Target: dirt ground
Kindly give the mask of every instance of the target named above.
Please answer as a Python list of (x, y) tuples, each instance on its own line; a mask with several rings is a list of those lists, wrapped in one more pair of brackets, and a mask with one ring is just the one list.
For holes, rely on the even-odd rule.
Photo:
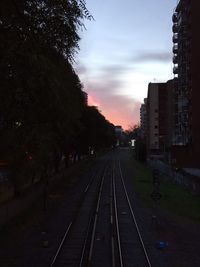
[(157, 211), (158, 217), (158, 221), (156, 225), (156, 222), (154, 227), (155, 231), (155, 235), (157, 236), (157, 240), (163, 240), (166, 244), (166, 248), (163, 249), (163, 252), (167, 254), (170, 261), (170, 266), (179, 267), (187, 267), (200, 266), (200, 245), (199, 247), (200, 239), (200, 225), (185, 218), (179, 217), (169, 212), (164, 211), (162, 210)]

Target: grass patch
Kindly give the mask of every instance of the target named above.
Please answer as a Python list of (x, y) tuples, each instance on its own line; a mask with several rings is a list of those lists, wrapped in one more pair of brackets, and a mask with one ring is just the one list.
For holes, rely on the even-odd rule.
[[(162, 198), (159, 201), (159, 207), (167, 210), (172, 212), (177, 215), (185, 217), (194, 220), (192, 221), (200, 222), (200, 196), (196, 195), (185, 189), (167, 180), (167, 178), (161, 175), (160, 180), (160, 193), (162, 194)], [(145, 205), (153, 208), (155, 202), (151, 198), (151, 194), (153, 190), (152, 175), (152, 170), (147, 166), (131, 158), (131, 162), (134, 164), (135, 168), (134, 182), (137, 193), (140, 198)]]
[(150, 196), (152, 192), (153, 188), (152, 183), (152, 174), (151, 169), (144, 165), (133, 159), (131, 159), (134, 165), (134, 184), (138, 195), (143, 202), (148, 206), (152, 206), (153, 203)]
[(175, 184), (168, 182), (163, 179), (161, 183), (160, 190), (162, 194), (162, 199), (161, 197), (160, 203), (161, 207), (168, 209), (181, 216), (183, 216), (192, 219), (192, 220), (200, 222), (200, 216), (199, 212), (200, 208), (200, 196), (195, 195), (189, 191)]

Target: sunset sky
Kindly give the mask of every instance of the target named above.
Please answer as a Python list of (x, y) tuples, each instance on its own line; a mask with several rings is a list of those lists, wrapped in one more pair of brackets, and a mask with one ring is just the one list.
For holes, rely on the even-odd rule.
[(163, 82), (173, 77), (172, 70), (172, 23), (171, 19), (177, 0), (118, 0), (86, 0), (87, 7), (94, 17), (95, 21), (85, 23), (87, 31), (81, 31), (80, 51), (76, 58), (76, 63), (74, 66), (84, 86), (84, 90), (89, 94), (89, 105), (97, 105), (102, 114), (110, 121), (116, 125), (121, 125), (125, 129), (139, 122), (139, 109), (144, 97), (146, 97), (148, 84), (150, 82)]

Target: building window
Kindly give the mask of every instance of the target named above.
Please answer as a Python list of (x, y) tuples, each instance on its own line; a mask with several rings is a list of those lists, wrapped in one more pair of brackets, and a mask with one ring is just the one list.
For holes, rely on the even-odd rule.
[(155, 125), (154, 128), (157, 129), (158, 127), (158, 125)]

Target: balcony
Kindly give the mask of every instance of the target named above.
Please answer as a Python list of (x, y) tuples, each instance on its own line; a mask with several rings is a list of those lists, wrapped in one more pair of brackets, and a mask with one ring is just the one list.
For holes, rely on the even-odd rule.
[(178, 34), (176, 32), (173, 36), (172, 41), (173, 39), (173, 43), (177, 43), (178, 41)]
[(175, 55), (173, 57), (173, 63), (176, 64), (178, 63), (178, 57), (179, 56)]
[(175, 12), (172, 17), (172, 21), (175, 23), (176, 23), (178, 19), (177, 16), (177, 12)]
[(178, 25), (179, 24), (175, 23), (172, 28), (173, 33), (177, 33), (178, 31)]
[(178, 67), (176, 66), (174, 66), (173, 71), (174, 74), (178, 74)]
[(173, 53), (176, 54), (177, 54), (178, 50), (178, 45), (176, 44), (174, 44), (173, 49)]

